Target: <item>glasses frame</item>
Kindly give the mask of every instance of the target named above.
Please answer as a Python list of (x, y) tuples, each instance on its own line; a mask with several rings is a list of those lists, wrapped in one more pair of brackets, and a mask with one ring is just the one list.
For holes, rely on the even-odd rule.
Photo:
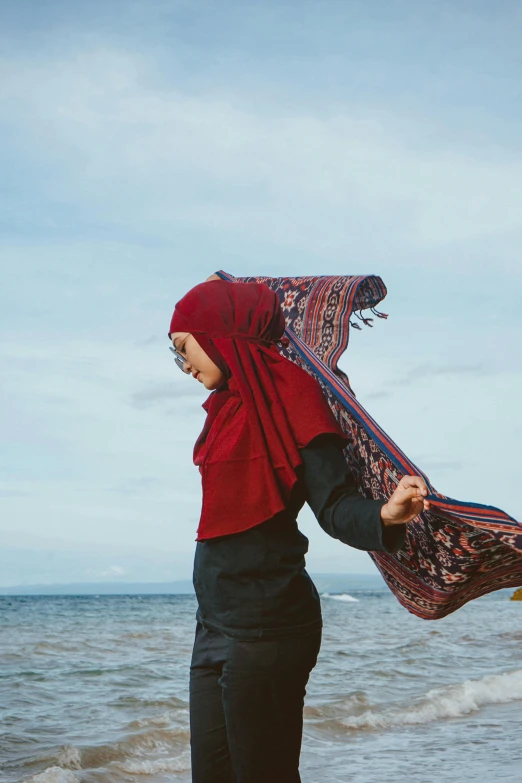
[(180, 354), (176, 349), (169, 345), (169, 349), (174, 356), (174, 360), (177, 366), (184, 372), (184, 366), (187, 361), (187, 359)]

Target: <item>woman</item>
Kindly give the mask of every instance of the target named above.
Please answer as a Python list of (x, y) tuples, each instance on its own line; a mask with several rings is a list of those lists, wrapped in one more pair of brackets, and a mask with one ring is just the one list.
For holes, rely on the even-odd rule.
[(332, 413), (316, 380), (278, 352), (286, 322), (276, 294), (262, 283), (233, 283), (214, 278), (196, 286), (176, 304), (169, 331), (178, 366), (212, 392), (203, 406), (208, 415), (194, 448), (194, 461), (201, 473), (203, 496), (194, 564), (194, 584), (198, 602), (197, 621), (190, 675), (190, 716), (193, 783), (298, 783), (305, 689), (320, 648), (322, 623), (319, 595), (304, 567), (309, 540), (298, 530), (296, 516), (306, 500), (326, 533), (361, 550), (398, 551), (404, 542), (406, 524), (428, 507), (426, 482), (419, 476), (404, 476), (388, 501), (368, 500), (358, 494), (341, 452), (349, 441)]

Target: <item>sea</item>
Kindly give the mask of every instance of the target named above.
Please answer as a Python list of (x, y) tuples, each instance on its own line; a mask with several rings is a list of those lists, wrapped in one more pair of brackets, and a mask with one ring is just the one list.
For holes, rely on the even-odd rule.
[[(322, 589), (324, 632), (321, 654), (308, 684), (301, 769), (302, 783), (457, 783), (522, 783), (522, 602), (509, 600), (513, 590), (501, 590), (472, 601), (448, 617), (435, 621), (420, 620), (402, 607), (384, 583), (363, 587), (347, 578), (343, 592)], [(193, 595), (99, 595), (0, 595), (0, 780), (6, 783), (187, 783), (190, 779), (188, 712), (188, 671), (195, 626), (196, 601)]]

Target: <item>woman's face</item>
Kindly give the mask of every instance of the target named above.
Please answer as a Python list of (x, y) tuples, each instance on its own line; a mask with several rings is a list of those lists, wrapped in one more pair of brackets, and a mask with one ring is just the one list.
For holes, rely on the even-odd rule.
[(224, 374), (210, 358), (197, 341), (194, 336), (187, 332), (171, 332), (170, 337), (176, 350), (182, 355), (185, 360), (183, 368), (184, 372), (191, 375), (199, 381), (209, 390), (213, 390), (225, 383), (226, 379)]

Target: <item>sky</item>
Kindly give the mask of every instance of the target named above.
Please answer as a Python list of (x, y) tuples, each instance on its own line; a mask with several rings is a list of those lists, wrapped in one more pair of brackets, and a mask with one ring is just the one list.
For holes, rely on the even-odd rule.
[[(522, 519), (520, 468), (521, 411), (522, 71), (520, 2), (476, 0), (291, 0), (124, 0), (20, 0), (0, 6), (0, 433), (0, 585), (109, 581), (166, 581), (190, 578), (201, 496), (199, 471), (192, 463), (192, 446), (204, 423), (205, 388), (180, 373), (168, 352), (167, 329), (175, 303), (190, 288), (220, 268), (234, 275), (377, 274), (389, 291), (379, 308), (390, 316), (352, 335), (339, 365), (349, 376), (359, 401), (441, 492), (456, 499), (494, 505)], [(308, 569), (312, 572), (376, 573), (371, 557), (329, 538), (306, 507), (298, 521), (310, 541)]]

